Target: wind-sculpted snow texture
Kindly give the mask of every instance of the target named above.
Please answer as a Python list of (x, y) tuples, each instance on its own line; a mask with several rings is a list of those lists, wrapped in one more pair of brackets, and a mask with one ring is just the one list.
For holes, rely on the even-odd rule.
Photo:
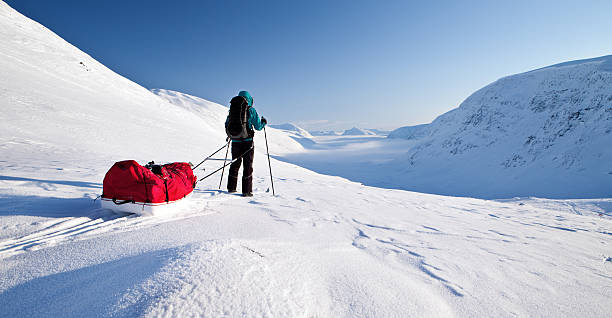
[[(612, 310), (612, 249), (612, 200), (553, 200), (535, 199), (499, 201), (449, 197), (369, 187), (338, 177), (321, 175), (292, 164), (272, 160), (277, 196), (270, 195), (268, 166), (263, 149), (256, 149), (253, 198), (244, 198), (217, 190), (219, 180), (213, 177), (200, 183), (183, 209), (159, 218), (112, 214), (93, 200), (101, 193), (103, 176), (113, 162), (123, 159), (196, 160), (217, 149), (225, 136), (220, 128), (227, 109), (195, 97), (173, 91), (155, 90), (157, 96), (109, 70), (47, 30), (0, 2), (0, 122), (0, 288), (0, 317), (132, 317), (137, 316), (160, 317), (457, 317), (562, 316), (607, 317)], [(301, 151), (302, 147), (282, 131), (269, 129), (271, 151)]]
[(390, 183), (403, 184), (402, 188), (445, 194), (491, 197), (504, 197), (533, 195), (548, 197), (612, 197), (612, 105), (612, 55), (600, 58), (564, 63), (500, 79), (473, 94), (457, 108), (439, 117), (429, 125), (400, 128), (389, 136), (419, 140), (409, 151), (404, 158), (396, 163), (405, 166), (402, 173), (390, 178)]

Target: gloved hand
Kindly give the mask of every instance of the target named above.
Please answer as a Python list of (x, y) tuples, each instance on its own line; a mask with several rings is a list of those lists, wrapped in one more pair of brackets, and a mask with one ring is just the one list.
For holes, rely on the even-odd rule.
[(267, 124), (267, 120), (262, 116), (261, 121), (264, 125)]

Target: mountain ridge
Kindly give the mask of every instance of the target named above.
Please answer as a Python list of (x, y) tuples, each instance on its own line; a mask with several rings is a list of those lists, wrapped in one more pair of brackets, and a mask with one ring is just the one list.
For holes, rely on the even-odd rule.
[[(480, 196), (483, 192), (476, 185), (491, 184), (494, 180), (507, 186), (494, 185), (496, 196), (511, 193), (559, 197), (588, 197), (612, 195), (612, 168), (607, 162), (612, 162), (612, 151), (606, 145), (612, 144), (612, 69), (608, 69), (612, 55), (597, 58), (561, 63), (531, 71), (501, 78), (470, 95), (459, 107), (437, 117), (432, 123), (414, 128), (403, 127), (392, 132), (391, 136), (402, 135), (402, 131), (418, 130), (416, 144), (407, 151), (402, 163), (408, 163), (403, 175), (418, 183), (420, 179), (433, 179), (442, 182), (463, 194)], [(425, 185), (431, 181), (425, 181), (414, 187), (406, 188), (450, 194), (442, 189)], [(447, 179), (436, 175), (443, 174)]]

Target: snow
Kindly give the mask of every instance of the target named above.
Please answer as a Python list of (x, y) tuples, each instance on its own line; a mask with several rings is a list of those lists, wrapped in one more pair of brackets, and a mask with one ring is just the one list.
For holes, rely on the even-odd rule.
[(396, 174), (398, 169), (390, 166), (395, 162), (403, 158), (405, 150), (414, 145), (414, 141), (402, 139), (388, 139), (384, 136), (372, 135), (361, 136), (316, 136), (303, 143), (305, 150), (300, 152), (283, 154), (273, 157), (323, 174), (334, 175), (362, 183), (366, 185), (389, 188), (401, 187), (403, 185), (389, 183), (389, 176)]
[[(271, 195), (263, 132), (256, 133), (254, 197), (244, 198), (218, 190), (219, 174), (200, 182), (183, 211), (170, 215), (147, 217), (115, 214), (102, 208), (95, 199), (100, 193), (104, 174), (116, 160), (133, 159), (140, 161), (197, 161), (224, 144), (223, 120), (228, 109), (193, 96), (166, 90), (150, 91), (114, 73), (40, 25), (0, 2), (0, 121), (0, 306), (3, 317), (159, 316), (404, 317), (578, 316), (607, 317), (612, 309), (611, 297), (612, 263), (612, 199), (559, 200), (528, 198), (495, 201), (427, 194), (366, 186), (340, 177), (321, 174), (272, 158), (276, 196)], [(378, 136), (331, 136), (327, 143), (337, 145), (340, 160), (350, 153), (391, 150), (416, 142), (402, 139), (386, 140)], [(306, 149), (288, 133), (272, 128), (266, 130), (273, 158), (309, 153), (329, 147), (317, 138)], [(207, 171), (197, 170), (198, 177), (219, 165), (206, 162)]]
[(392, 132), (389, 130), (385, 130), (373, 128), (368, 128), (370, 129), (366, 129), (366, 130), (371, 132), (377, 135), (386, 136), (390, 134)]
[(365, 129), (355, 127), (342, 131), (331, 131), (333, 130), (326, 131), (312, 131), (310, 132), (312, 136), (341, 136), (339, 135), (348, 136), (373, 135), (389, 135), (390, 131), (378, 129)]
[(389, 133), (388, 138), (416, 139), (426, 136), (428, 124), (420, 124), (420, 125), (400, 127), (401, 128), (396, 129)]
[(342, 134), (342, 132), (333, 131), (329, 130), (331, 131), (310, 131), (311, 135), (316, 136), (337, 136)]
[(594, 58), (578, 60), (559, 63), (539, 69), (535, 70), (536, 71), (544, 69), (564, 67), (565, 66), (569, 66), (582, 64), (596, 62), (604, 62), (599, 65), (599, 69), (606, 71), (612, 71), (612, 55), (608, 55)]
[(302, 138), (312, 138), (312, 136), (309, 132), (293, 123), (287, 123), (283, 124), (271, 125), (269, 126), (277, 129), (284, 130), (291, 134), (295, 134), (297, 137)]
[(117, 204), (111, 199), (103, 198), (100, 199), (100, 207), (103, 209), (111, 210), (115, 213), (135, 214), (143, 216), (166, 215), (170, 215), (192, 207), (187, 205), (192, 194), (188, 194), (187, 196), (178, 200), (153, 204), (148, 204), (137, 202), (133, 203)]
[(612, 55), (598, 58), (564, 63), (503, 78), (481, 89), (470, 96), (457, 108), (440, 116), (430, 124), (401, 128), (393, 132), (389, 137), (412, 139), (416, 142), (405, 152), (404, 157), (389, 166), (403, 166), (402, 172), (388, 177), (390, 187), (441, 194), (495, 198), (504, 198), (516, 196), (537, 196), (553, 198), (592, 198), (612, 196), (612, 135), (612, 72), (609, 67)]
[[(188, 111), (192, 115), (199, 117), (199, 122), (203, 122), (205, 126), (199, 127), (202, 132), (196, 136), (201, 140), (215, 137), (220, 143), (225, 137), (224, 124), (229, 111), (229, 101), (227, 106), (223, 106), (198, 97), (179, 92), (163, 89), (151, 89), (152, 92), (166, 101)], [(271, 126), (267, 131), (269, 138), (268, 142), (272, 154), (280, 154), (300, 152), (304, 149), (299, 143), (293, 140), (295, 136), (284, 131), (280, 131)], [(264, 142), (255, 142), (256, 149), (263, 153), (266, 151)], [(258, 109), (259, 114), (261, 115), (262, 109)], [(257, 105), (253, 105), (258, 108)]]

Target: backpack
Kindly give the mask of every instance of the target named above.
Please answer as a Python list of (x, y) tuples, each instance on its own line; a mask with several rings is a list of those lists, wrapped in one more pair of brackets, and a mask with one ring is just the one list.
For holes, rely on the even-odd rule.
[(244, 97), (240, 96), (235, 96), (230, 102), (230, 106), (228, 123), (226, 127), (226, 132), (228, 137), (232, 139), (243, 139), (252, 138), (254, 135), (254, 131), (248, 127), (248, 114), (250, 107), (247, 101)]

